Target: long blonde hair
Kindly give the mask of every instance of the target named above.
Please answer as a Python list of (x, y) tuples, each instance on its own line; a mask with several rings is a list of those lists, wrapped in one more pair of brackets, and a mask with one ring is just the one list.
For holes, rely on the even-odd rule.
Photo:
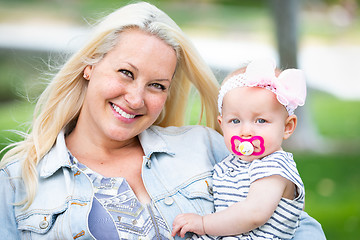
[(161, 126), (180, 126), (184, 124), (187, 101), (191, 85), (197, 89), (201, 97), (202, 104), (200, 120), (205, 111), (206, 125), (219, 131), (216, 118), (217, 114), (216, 99), (218, 88), (218, 84), (211, 70), (197, 52), (185, 35), (172, 19), (156, 7), (148, 3), (140, 2), (123, 7), (115, 11), (99, 22), (95, 28), (92, 36), (86, 44), (67, 61), (41, 95), (35, 107), (32, 129), (23, 141), (13, 144), (0, 163), (0, 167), (15, 159), (23, 158), (22, 167), (22, 176), (27, 192), (27, 198), (21, 203), (26, 209), (30, 206), (36, 194), (37, 182), (37, 172), (36, 167), (45, 154), (52, 148), (60, 131), (64, 128), (74, 127), (83, 104), (87, 87), (87, 82), (83, 77), (83, 71), (87, 65), (93, 65), (100, 61), (115, 45), (123, 30), (130, 28), (137, 28), (154, 35), (158, 37), (174, 48), (177, 54), (178, 60), (177, 67), (168, 98), (161, 114), (154, 124)]

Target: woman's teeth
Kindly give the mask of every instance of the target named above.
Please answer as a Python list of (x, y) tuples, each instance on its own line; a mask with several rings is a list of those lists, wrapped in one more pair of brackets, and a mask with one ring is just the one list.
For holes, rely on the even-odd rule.
[(129, 119), (135, 118), (136, 115), (132, 115), (127, 113), (122, 110), (117, 106), (115, 104), (111, 104), (114, 110), (118, 113), (123, 117)]

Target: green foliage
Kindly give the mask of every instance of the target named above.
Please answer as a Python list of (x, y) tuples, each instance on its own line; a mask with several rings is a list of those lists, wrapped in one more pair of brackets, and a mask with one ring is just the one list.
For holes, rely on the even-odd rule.
[(18, 71), (14, 68), (13, 62), (8, 60), (8, 58), (3, 57), (2, 58), (0, 54), (0, 73), (1, 71), (0, 78), (0, 101), (8, 101), (17, 98), (16, 87), (15, 85), (19, 85), (22, 83), (21, 76)]
[(336, 97), (322, 92), (315, 92), (310, 95), (309, 101), (309, 106), (311, 107), (314, 119), (317, 124), (318, 129), (321, 134), (326, 137), (335, 138), (342, 140), (348, 140), (349, 138), (355, 140), (360, 140), (360, 101), (350, 101), (337, 99)]
[(46, 71), (44, 70), (48, 68), (42, 59), (48, 58), (39, 53), (35, 54), (27, 52), (20, 53), (18, 52), (7, 50), (9, 51), (0, 51), (0, 102), (7, 102), (15, 100), (22, 100), (26, 97), (34, 98), (40, 94), (44, 87), (41, 84), (40, 78)]
[[(32, 116), (34, 105), (27, 102), (11, 101), (13, 102), (8, 102), (0, 104), (0, 150), (7, 146), (9, 144), (21, 140), (20, 136), (11, 130), (17, 130), (22, 132), (26, 132), (30, 126), (30, 123)], [(0, 154), (0, 158), (2, 158), (3, 154), (4, 153)]]

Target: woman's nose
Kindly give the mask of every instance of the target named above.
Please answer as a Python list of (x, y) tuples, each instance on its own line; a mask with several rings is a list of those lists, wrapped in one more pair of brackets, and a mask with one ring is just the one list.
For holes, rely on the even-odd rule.
[(134, 109), (138, 109), (144, 106), (144, 88), (140, 86), (132, 86), (134, 87), (130, 87), (125, 95), (125, 100), (130, 108)]

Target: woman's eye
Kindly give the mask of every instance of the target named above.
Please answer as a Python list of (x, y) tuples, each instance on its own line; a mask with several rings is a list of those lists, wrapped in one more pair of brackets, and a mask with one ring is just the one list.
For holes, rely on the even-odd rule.
[(164, 85), (157, 83), (152, 83), (151, 86), (155, 88), (163, 91), (167, 89), (166, 88)]
[(231, 120), (231, 123), (237, 124), (240, 123), (240, 120), (236, 119), (232, 119), (234, 120)]
[(120, 69), (119, 72), (125, 75), (125, 76), (133, 79), (133, 76), (132, 72), (129, 71), (124, 69)]
[(268, 122), (264, 119), (257, 119), (256, 122), (259, 123), (265, 123)]

